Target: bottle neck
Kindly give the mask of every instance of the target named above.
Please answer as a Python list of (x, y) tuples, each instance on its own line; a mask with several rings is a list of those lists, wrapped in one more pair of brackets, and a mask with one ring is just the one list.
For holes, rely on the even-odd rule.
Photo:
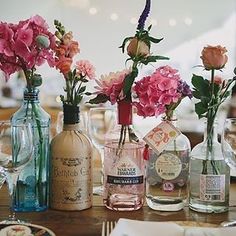
[(24, 91), (24, 95), (23, 100), (25, 104), (32, 103), (39, 103), (39, 90), (35, 88), (30, 90), (28, 90), (27, 87)]
[(171, 116), (167, 116), (167, 115), (162, 116), (162, 121), (167, 121), (171, 123), (176, 127), (177, 125), (177, 118), (175, 114), (176, 113), (172, 113), (172, 115)]
[(76, 106), (65, 104), (63, 106), (64, 121), (64, 125), (74, 125), (79, 123), (79, 112), (80, 114), (79, 106)]
[(215, 122), (212, 127), (209, 127), (206, 121), (205, 123), (204, 138), (204, 142), (210, 142), (208, 143), (218, 142), (218, 136), (217, 127), (217, 123)]
[(132, 106), (131, 102), (124, 100), (120, 101), (119, 100), (117, 107), (118, 105), (118, 124), (123, 125), (132, 125)]
[(64, 124), (63, 126), (63, 130), (66, 131), (75, 131), (79, 130), (79, 123), (75, 123), (77, 124)]

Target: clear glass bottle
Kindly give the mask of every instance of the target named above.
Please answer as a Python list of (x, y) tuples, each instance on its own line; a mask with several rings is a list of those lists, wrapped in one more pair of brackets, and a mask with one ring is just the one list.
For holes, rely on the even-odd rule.
[(131, 211), (140, 209), (143, 206), (145, 194), (145, 164), (143, 156), (144, 144), (142, 141), (137, 142), (137, 138), (132, 129), (132, 106), (130, 102), (122, 101), (118, 103), (118, 125), (106, 136), (104, 151), (104, 190), (103, 201), (106, 207), (112, 210), (123, 211)]
[(79, 126), (79, 107), (70, 105), (64, 104), (63, 108), (64, 120), (63, 130), (51, 140), (51, 146), (50, 180), (50, 207), (54, 209), (71, 211), (89, 209), (92, 205), (92, 189), (93, 185), (92, 176), (92, 149), (90, 141), (86, 135), (81, 130)]
[(42, 211), (48, 209), (49, 195), (49, 145), (50, 123), (50, 116), (43, 109), (40, 105), (38, 97), (39, 90), (34, 88), (30, 90), (25, 89), (24, 94), (24, 98), (23, 103), (19, 110), (12, 116), (11, 120), (13, 126), (23, 123), (27, 120), (31, 122), (33, 127), (33, 132), (34, 152), (32, 160), (24, 169), (21, 173), (18, 179), (16, 189), (16, 196), (13, 205), (15, 211), (22, 211), (26, 212), (31, 211)]
[[(190, 184), (189, 205), (190, 209), (198, 212), (211, 213), (218, 213), (227, 211), (229, 206), (229, 196), (230, 174), (230, 169), (226, 163), (225, 163), (221, 149), (221, 145), (218, 141), (216, 123), (214, 123), (213, 133), (209, 134), (205, 128), (204, 138), (203, 142), (199, 144), (194, 147), (191, 153), (190, 168)], [(213, 137), (212, 138), (212, 145), (209, 149), (209, 136)]]
[[(187, 202), (188, 192), (189, 170), (189, 156), (191, 149), (189, 139), (182, 133), (166, 145), (163, 151), (160, 154), (156, 154), (151, 148), (150, 151), (149, 159), (147, 162), (146, 192), (146, 201), (148, 205), (151, 209), (162, 211), (176, 211), (180, 210), (184, 207)], [(175, 116), (167, 121), (171, 123), (176, 127), (177, 120)], [(162, 121), (166, 121), (164, 117)]]

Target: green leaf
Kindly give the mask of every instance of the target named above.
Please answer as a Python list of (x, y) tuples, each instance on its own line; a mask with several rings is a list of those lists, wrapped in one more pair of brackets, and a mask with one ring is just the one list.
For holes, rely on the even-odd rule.
[(147, 57), (142, 60), (141, 59), (141, 64), (142, 62), (145, 66), (146, 65), (151, 62), (156, 62), (158, 60), (169, 60), (169, 58), (164, 56), (149, 56)]
[(88, 82), (89, 80), (85, 78), (80, 78), (80, 81), (84, 83)]
[(127, 42), (133, 38), (134, 37), (126, 37), (123, 42), (121, 46), (118, 48), (122, 48), (122, 53), (124, 53), (125, 46)]
[(149, 25), (148, 27), (148, 31), (150, 31), (152, 27), (152, 25)]
[(123, 91), (125, 96), (128, 97), (130, 96), (131, 92), (131, 88), (134, 82), (134, 81), (138, 74), (138, 69), (136, 68), (134, 68), (132, 72), (130, 74), (126, 75), (125, 79), (124, 80), (124, 84)]
[(80, 95), (76, 95), (75, 102), (75, 104), (79, 104), (81, 102), (82, 98), (82, 96)]
[(88, 92), (86, 92), (85, 94), (86, 96), (90, 96), (94, 93)]
[(200, 99), (201, 97), (201, 95), (199, 91), (195, 90), (193, 90), (192, 93), (193, 97), (197, 99)]
[(198, 92), (202, 95), (200, 96), (205, 96), (209, 97), (210, 95), (210, 86), (209, 81), (205, 79), (201, 76), (200, 76), (193, 74), (192, 79), (192, 83), (196, 91), (200, 91)]
[(201, 96), (201, 99), (200, 97), (202, 105), (207, 109), (208, 107), (208, 105), (211, 99), (210, 98), (205, 96)]
[(164, 38), (162, 38), (158, 39), (150, 36), (148, 36), (148, 40), (154, 43), (158, 43), (162, 41)]
[(86, 86), (82, 86), (79, 90), (78, 93), (81, 94), (81, 93), (85, 92), (86, 88)]
[(195, 110), (197, 114), (199, 117), (199, 118), (204, 117), (202, 115), (207, 112), (207, 108), (203, 106), (204, 105), (200, 102), (198, 103), (196, 103), (195, 106)]
[(98, 94), (95, 98), (91, 99), (90, 99), (88, 103), (93, 104), (105, 103), (106, 102), (109, 100), (109, 97), (104, 94)]

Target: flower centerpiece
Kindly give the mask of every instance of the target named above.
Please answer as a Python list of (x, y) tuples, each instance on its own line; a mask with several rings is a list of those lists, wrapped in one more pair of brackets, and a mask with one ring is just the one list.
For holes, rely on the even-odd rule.
[[(207, 79), (201, 76), (193, 74), (192, 78), (193, 90), (193, 95), (198, 101), (195, 105), (195, 110), (199, 118), (206, 118), (206, 127), (204, 137), (204, 141), (196, 146), (192, 151), (191, 156), (190, 188), (190, 208), (197, 211), (204, 212), (223, 212), (228, 210), (229, 198), (229, 176), (230, 178), (229, 168), (224, 161), (220, 144), (218, 141), (216, 125), (216, 117), (220, 106), (226, 99), (230, 95), (230, 91), (235, 81), (234, 79), (225, 80), (215, 73), (221, 71), (225, 66), (228, 60), (226, 48), (219, 45), (217, 46), (208, 46), (203, 48), (201, 57), (204, 69), (210, 72), (210, 79)], [(216, 180), (217, 185), (214, 191), (209, 190)]]
[[(64, 210), (82, 210), (91, 207), (92, 203), (92, 158), (92, 149), (89, 138), (81, 131), (79, 125), (79, 115), (80, 113), (79, 106), (82, 100), (83, 96), (91, 94), (86, 91), (86, 84), (91, 80), (95, 78), (95, 67), (86, 60), (78, 60), (74, 68), (73, 61), (74, 57), (80, 52), (79, 43), (73, 39), (73, 35), (72, 32), (66, 32), (65, 28), (59, 21), (55, 20), (54, 23), (57, 30), (55, 34), (57, 38), (55, 50), (56, 56), (56, 67), (62, 74), (65, 80), (65, 86), (64, 90), (67, 95), (61, 95), (61, 100), (63, 104), (64, 122), (62, 132), (55, 136), (51, 142), (51, 193), (50, 204), (53, 209)], [(58, 173), (77, 173), (72, 175), (62, 174), (58, 175)]]
[(55, 39), (54, 34), (49, 31), (49, 27), (44, 19), (40, 15), (36, 15), (28, 19), (21, 21), (16, 24), (0, 22), (0, 68), (4, 73), (7, 82), (12, 74), (19, 71), (23, 71), (26, 81), (26, 88), (24, 92), (24, 101), (22, 107), (12, 116), (12, 125), (17, 127), (18, 123), (31, 122), (33, 127), (34, 141), (34, 156), (30, 164), (23, 170), (18, 179), (16, 194), (14, 205), (14, 209), (18, 211), (38, 211), (45, 210), (48, 206), (48, 178), (49, 144), (49, 129), (50, 117), (41, 107), (39, 103), (38, 96), (39, 90), (36, 88), (42, 84), (42, 76), (36, 72), (37, 67), (47, 62), (50, 67), (54, 66), (55, 61), (53, 48), (55, 47)]
[(129, 68), (118, 72), (102, 76), (100, 80), (96, 80), (97, 84), (95, 93), (96, 97), (88, 101), (93, 104), (98, 104), (104, 102), (110, 101), (112, 105), (117, 104), (118, 116), (118, 125), (116, 130), (110, 132), (106, 138), (104, 152), (105, 152), (104, 161), (104, 203), (107, 208), (114, 210), (136, 210), (143, 206), (145, 190), (144, 176), (145, 172), (143, 155), (144, 143), (139, 141), (132, 127), (133, 86), (139, 72), (140, 66), (149, 64), (158, 60), (164, 60), (169, 58), (162, 56), (151, 54), (151, 44), (159, 43), (162, 39), (155, 38), (150, 35), (151, 25), (145, 30), (145, 23), (150, 11), (151, 5), (151, 0), (147, 0), (144, 9), (139, 19), (137, 28), (134, 36), (126, 37), (120, 47), (123, 53), (126, 51), (128, 56), (126, 62), (131, 64)]

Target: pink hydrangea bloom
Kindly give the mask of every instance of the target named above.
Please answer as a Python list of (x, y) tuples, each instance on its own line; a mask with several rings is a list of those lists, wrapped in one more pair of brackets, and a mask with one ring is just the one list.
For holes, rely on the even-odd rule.
[(117, 101), (122, 99), (123, 97), (123, 92), (122, 92), (124, 80), (127, 74), (131, 73), (130, 72), (129, 70), (122, 70), (124, 71), (116, 72), (117, 73), (112, 72), (107, 75), (102, 75), (100, 80), (96, 80), (98, 86), (95, 86), (95, 90), (96, 88), (97, 90), (96, 94), (103, 94), (109, 97), (111, 104), (115, 104)]
[[(167, 111), (167, 110), (173, 103), (177, 104), (179, 100), (186, 96), (182, 91), (183, 84), (181, 80), (177, 70), (174, 69), (169, 66), (162, 66), (155, 71), (151, 76), (147, 76), (143, 78), (139, 81), (135, 83), (133, 90), (136, 94), (138, 99), (134, 104), (136, 106), (138, 115), (146, 117), (151, 116), (158, 116), (163, 113)], [(182, 89), (180, 92), (180, 84)]]
[[(13, 73), (21, 69), (26, 70), (30, 70), (36, 67), (42, 65), (46, 60), (50, 66), (55, 66), (55, 61), (53, 51), (54, 46), (55, 48), (55, 38), (53, 34), (48, 30), (49, 28), (44, 19), (40, 16), (36, 15), (27, 20), (21, 21), (17, 24), (15, 24), (0, 22), (0, 69), (5, 73), (5, 77), (8, 78)], [(48, 47), (42, 47), (37, 44), (36, 38), (41, 35), (47, 37), (50, 43)]]
[(79, 74), (82, 74), (82, 76), (88, 76), (89, 79), (95, 79), (95, 67), (87, 60), (81, 60), (77, 62), (76, 63), (76, 69), (77, 69)]

